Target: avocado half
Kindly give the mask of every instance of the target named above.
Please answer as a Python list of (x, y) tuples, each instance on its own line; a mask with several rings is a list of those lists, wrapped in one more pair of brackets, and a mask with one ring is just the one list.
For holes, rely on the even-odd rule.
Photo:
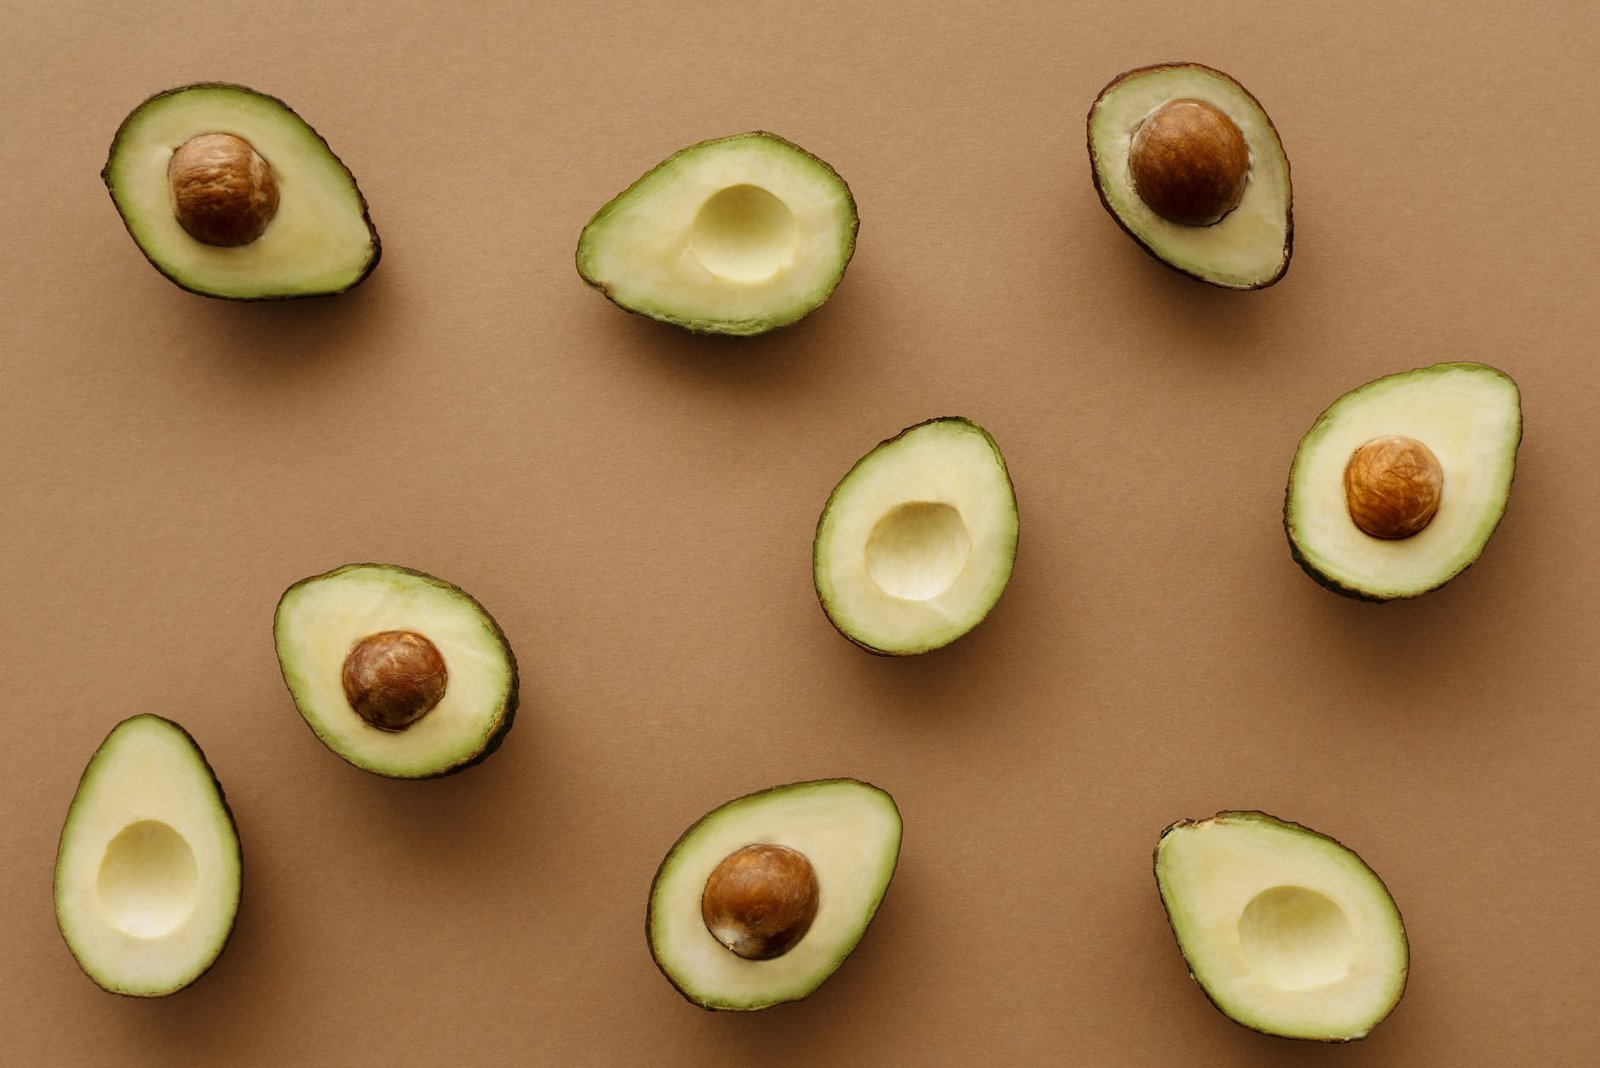
[[(752, 1011), (807, 997), (848, 958), (870, 925), (893, 877), (903, 828), (898, 808), (887, 792), (855, 779), (827, 779), (774, 787), (723, 804), (694, 823), (669, 850), (651, 885), (645, 931), (651, 955), (662, 974), (689, 1002), (708, 1010)], [(713, 935), (705, 916), (703, 899), (712, 876), (729, 856), (755, 844), (795, 851), (807, 859), (815, 874), (815, 913), (803, 935), (777, 957), (747, 960)]]
[(847, 472), (830, 494), (819, 519), (813, 549), (813, 584), (828, 619), (843, 636), (867, 651), (882, 655), (913, 655), (946, 646), (978, 625), (996, 604), (1009, 582), (1017, 551), (1019, 524), (1014, 487), (997, 443), (980, 425), (953, 415), (914, 425), (875, 447)]
[(1229, 811), (1204, 820), (1175, 822), (1162, 833), (1153, 856), (1157, 886), (1173, 933), (1192, 976), (1218, 1010), (1244, 1027), (1282, 1037), (1341, 1043), (1363, 1038), (1394, 1009), (1403, 994), (1409, 973), (1409, 947), (1401, 915), (1382, 879), (1352, 850), (1326, 835), (1257, 811)]
[[(451, 583), (402, 566), (369, 563), (348, 565), (295, 583), (281, 597), (274, 617), (274, 639), (282, 675), (298, 710), (321, 742), (352, 765), (391, 778), (432, 778), (455, 773), (479, 763), (499, 748), (513, 723), (518, 705), (518, 669), (511, 647), (497, 623), (475, 599)], [(430, 685), (428, 707), (407, 709), (414, 715), (391, 721), (373, 713), (352, 689), (352, 675), (363, 665), (401, 688)], [(421, 639), (435, 661), (435, 673), (420, 680), (402, 654)], [(409, 643), (381, 643), (376, 658), (359, 656), (377, 638), (409, 635)]]
[[(199, 295), (236, 300), (269, 300), (343, 293), (361, 283), (380, 262), (381, 244), (357, 181), (324, 139), (280, 99), (237, 84), (207, 81), (158, 92), (134, 109), (117, 129), (101, 176), (128, 232), (150, 263), (177, 286)], [(275, 178), (275, 208), (257, 237), (235, 245), (210, 244), (194, 236), (179, 219), (173, 182), (175, 157), (192, 139), (219, 134), (239, 139), (262, 160)], [(237, 191), (240, 175), (214, 169), (198, 174), (200, 193), (210, 197)]]
[(139, 715), (117, 724), (89, 760), (70, 806), (60, 837), (54, 883), (55, 909), (59, 930), (80, 967), (96, 984), (109, 992), (138, 997), (162, 997), (187, 987), (212, 968), (232, 934), (241, 898), (242, 853), (234, 819), (216, 776), (194, 739), (178, 724), (154, 715)]
[(823, 304), (840, 281), (854, 251), (859, 219), (848, 185), (831, 166), (802, 148), (771, 133), (759, 131), (700, 142), (671, 155), (602, 207), (582, 230), (575, 256), (581, 279), (627, 311), (699, 333), (751, 336), (793, 323)]
[[(1149, 254), (1178, 272), (1225, 289), (1260, 290), (1277, 283), (1288, 269), (1293, 247), (1292, 192), (1289, 163), (1274, 125), (1257, 99), (1230, 75), (1199, 63), (1164, 63), (1127, 71), (1111, 81), (1094, 100), (1087, 117), (1088, 149), (1095, 188), (1109, 215)], [(1250, 158), (1241, 199), (1222, 219), (1208, 225), (1189, 225), (1161, 216), (1146, 202), (1133, 181), (1129, 161), (1134, 139), (1144, 121), (1164, 105), (1178, 100), (1198, 100), (1226, 114), (1243, 136)]]
[[(1375, 602), (1411, 598), (1438, 588), (1473, 565), (1502, 519), (1508, 502), (1522, 430), (1519, 388), (1506, 373), (1479, 362), (1444, 363), (1379, 378), (1342, 396), (1324, 411), (1301, 440), (1290, 469), (1284, 507), (1284, 526), (1293, 558), (1318, 583), (1342, 595)], [(1352, 519), (1344, 475), (1353, 454), (1367, 442), (1396, 434), (1421, 442), (1433, 452), (1443, 473), (1437, 511), (1420, 532), (1390, 540), (1368, 534)]]

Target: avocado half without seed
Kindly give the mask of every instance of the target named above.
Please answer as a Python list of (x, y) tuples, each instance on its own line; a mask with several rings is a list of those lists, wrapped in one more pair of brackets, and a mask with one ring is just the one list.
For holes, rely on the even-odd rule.
[(575, 255), (580, 276), (625, 310), (696, 332), (749, 336), (791, 324), (821, 305), (838, 285), (853, 253), (858, 225), (855, 203), (844, 180), (827, 163), (770, 132), (755, 132), (698, 143), (669, 157), (600, 209), (584, 228)]
[(1088, 146), (1095, 186), (1108, 213), (1148, 252), (1172, 268), (1206, 282), (1228, 289), (1261, 289), (1278, 281), (1288, 269), (1292, 248), (1292, 195), (1288, 161), (1274, 126), (1255, 97), (1227, 74), (1193, 62), (1143, 67), (1118, 76), (1099, 94), (1088, 115)]
[(201, 295), (238, 300), (259, 300), (336, 294), (357, 286), (377, 266), (381, 246), (356, 180), (317, 132), (280, 100), (239, 85), (202, 82), (157, 93), (136, 108), (117, 130), (102, 176), (127, 230), (150, 262), (179, 287)]
[(1164, 831), (1155, 850), (1155, 874), (1169, 923), (1194, 979), (1217, 1008), (1242, 1026), (1281, 1037), (1338, 1042), (1363, 1038), (1391, 1012), (1403, 994), (1408, 974), (1409, 950), (1401, 916), (1382, 880), (1350, 849), (1321, 833), (1259, 812), (1224, 812), (1205, 820), (1176, 822)]
[(996, 442), (984, 429), (962, 417), (943, 417), (914, 426), (883, 442), (856, 463), (832, 491), (819, 520), (814, 543), (814, 584), (825, 614), (842, 635), (871, 653), (908, 656), (939, 648), (966, 634), (986, 617), (1005, 589), (1013, 569), (1019, 530), (1014, 488)]
[(901, 816), (891, 797), (879, 788), (853, 779), (828, 779), (775, 787), (728, 802), (701, 818), (676, 841), (659, 868), (651, 888), (647, 914), (647, 940), (657, 967), (686, 999), (707, 1010), (755, 1010), (805, 998), (822, 984), (855, 948), (872, 920), (895, 872), (902, 832)]
[(1522, 428), (1519, 391), (1510, 376), (1479, 363), (1446, 363), (1381, 378), (1342, 396), (1319, 417), (1301, 441), (1289, 472), (1283, 521), (1293, 557), (1312, 578), (1337, 593), (1378, 602), (1414, 597), (1440, 587), (1474, 563), (1499, 523), (1507, 505)]
[(232, 933), (241, 897), (241, 849), (234, 820), (216, 776), (192, 737), (174, 722), (143, 714), (118, 723), (88, 762), (64, 822), (58, 852), (54, 888), (57, 922), (63, 938), (83, 971), (105, 991), (138, 997), (163, 997), (189, 986), (214, 964)]
[(359, 768), (392, 778), (429, 778), (454, 773), (479, 762), (499, 747), (512, 724), (518, 701), (517, 663), (502, 631), (483, 607), (458, 586), (393, 564), (353, 564), (295, 583), (280, 599), (274, 621), (275, 644), (282, 674), (298, 709), (317, 736), (338, 755)]

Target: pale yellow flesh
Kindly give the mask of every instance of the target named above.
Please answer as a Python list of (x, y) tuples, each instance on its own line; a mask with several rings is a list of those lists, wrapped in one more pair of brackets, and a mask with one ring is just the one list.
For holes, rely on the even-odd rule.
[(128, 994), (162, 994), (183, 987), (213, 962), (232, 928), (240, 897), (239, 841), (210, 773), (189, 739), (165, 721), (144, 715), (120, 724), (97, 753), (73, 802), (63, 834), (56, 876), (56, 909), (62, 933), (85, 971), (105, 988)]
[[(502, 641), (479, 607), (458, 593), (407, 573), (379, 566), (347, 569), (294, 588), (281, 602), (274, 628), (279, 659), (299, 709), (325, 744), (354, 762), (379, 773), (405, 777), (434, 774), (476, 753), (496, 728), (509, 693), (512, 673)], [(444, 696), (434, 708), (400, 732), (389, 732), (370, 726), (352, 710), (342, 685), (343, 664), (352, 646), (371, 634), (396, 630), (417, 632), (432, 642), (445, 662), (447, 679)]]
[[(284, 107), (259, 95), (221, 87), (200, 87), (154, 100), (133, 117), (119, 138), (107, 175), (115, 198), (138, 244), (183, 284), (212, 294), (244, 297), (287, 296), (343, 290), (360, 278), (375, 254), (362, 203), (346, 171), (312, 130)], [(167, 171), (173, 152), (191, 137), (207, 133), (230, 133), (248, 142), (272, 167), (279, 193), (278, 210), (261, 237), (238, 248), (209, 246), (191, 237), (176, 221)]]
[(1408, 949), (1399, 913), (1383, 884), (1353, 852), (1331, 840), (1273, 820), (1230, 814), (1211, 820), (1177, 826), (1162, 838), (1157, 855), (1157, 874), (1172, 926), (1194, 977), (1223, 1012), (1249, 1027), (1291, 1037), (1342, 1039), (1360, 1038), (1388, 1013), (1403, 990), (1408, 967)]
[(1008, 474), (990, 438), (965, 420), (941, 420), (919, 426), (868, 454), (842, 481), (831, 496), (816, 534), (814, 575), (818, 593), (831, 619), (857, 642), (883, 652), (907, 652), (938, 647), (960, 636), (982, 619), (1004, 590), (1014, 563), (1018, 532), (1016, 502)]
[(753, 135), (704, 144), (682, 153), (651, 172), (600, 213), (583, 234), (577, 254), (581, 273), (625, 307), (693, 327), (726, 326), (735, 332), (788, 322), (819, 304), (832, 290), (852, 251), (855, 225), (854, 205), (838, 176), (813, 158), (777, 139)]
[[(1382, 379), (1346, 396), (1327, 411), (1299, 449), (1291, 476), (1290, 531), (1302, 554), (1323, 573), (1350, 587), (1380, 594), (1409, 595), (1429, 589), (1456, 573), (1474, 558), (1492, 532), (1504, 508), (1514, 472), (1515, 447), (1520, 436), (1520, 399), (1516, 385), (1505, 375), (1477, 365), (1448, 365)], [(1439, 508), (1428, 526), (1404, 539), (1378, 539), (1363, 532), (1349, 516), (1342, 476), (1352, 453), (1369, 440), (1394, 435), (1410, 436), (1426, 445), (1439, 460), (1444, 478)]]
[[(901, 819), (889, 795), (864, 783), (835, 780), (794, 786), (733, 802), (708, 816), (680, 841), (659, 874), (650, 903), (651, 944), (659, 962), (680, 987), (711, 1007), (749, 1008), (804, 996), (830, 974), (858, 941), (883, 894), (895, 866), (901, 835)], [(819, 909), (807, 933), (785, 955), (769, 960), (745, 960), (713, 938), (703, 919), (700, 902), (710, 872), (728, 855), (755, 842), (782, 845), (800, 852), (811, 862), (819, 887)]]
[[(1246, 288), (1277, 276), (1284, 260), (1289, 208), (1288, 166), (1278, 138), (1262, 108), (1229, 79), (1191, 67), (1175, 67), (1134, 75), (1112, 90), (1097, 104), (1090, 122), (1091, 142), (1104, 193), (1122, 222), (1136, 235), (1176, 265), (1227, 286)], [(1155, 213), (1136, 192), (1129, 168), (1129, 153), (1134, 134), (1150, 114), (1169, 101), (1188, 98), (1206, 101), (1225, 113), (1242, 132), (1250, 151), (1250, 171), (1241, 202), (1219, 223), (1201, 227), (1172, 222)]]

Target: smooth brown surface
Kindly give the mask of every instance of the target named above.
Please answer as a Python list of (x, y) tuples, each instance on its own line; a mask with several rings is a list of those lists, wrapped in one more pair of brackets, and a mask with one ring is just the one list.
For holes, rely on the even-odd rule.
[[(1527, 13), (1484, 3), (1451, 7), (1025, 3), (954, 10), (871, 3), (647, 5), (628, 13), (563, 2), (442, 9), (317, 4), (49, 7), (6, 0), (0, 14), (1, 141), (0, 518), (0, 813), (0, 1063), (23, 1065), (867, 1065), (1584, 1066), (1600, 1047), (1600, 859), (1589, 840), (1600, 815), (1600, 559), (1595, 555), (1600, 225), (1571, 198), (1600, 168), (1593, 58), (1600, 13), (1572, 0)], [(116, 124), (154, 89), (205, 78), (235, 80), (290, 99), (360, 177), (387, 249), (363, 287), (335, 299), (246, 306), (184, 294), (142, 261), (97, 178)], [(1403, 909), (1414, 957), (1406, 999), (1370, 1039), (1354, 1047), (1306, 1047), (1249, 1033), (1216, 1014), (1186, 975), (1151, 878), (1150, 853), (1163, 826), (1230, 808), (1261, 808), (1358, 845)], [(652, 966), (642, 928), (650, 877), (680, 830), (719, 802), (778, 782), (855, 774), (892, 791), (907, 821), (898, 874), (869, 935), (808, 1001), (746, 1016), (689, 1007)], [(1528, 428), (1507, 517), (1471, 572), (1416, 602), (1366, 605), (1321, 590), (1292, 563), (1280, 523), (1284, 482), (1298, 438), (1333, 398), (1377, 376), (1446, 359), (1484, 359), (1517, 378)], [(695, 337), (621, 313), (576, 278), (578, 230), (603, 201), (677, 147), (753, 127), (776, 130), (826, 157), (852, 185), (863, 219), (858, 255), (833, 299), (801, 324), (753, 341)], [(492, 606), (523, 667), (523, 713), (496, 760), (436, 782), (391, 782), (345, 765), (306, 730), (278, 676), (270, 628), (275, 599), (294, 580), (356, 558), (398, 561), (449, 578)], [(113, 723), (140, 710), (172, 716), (195, 734), (226, 788), (244, 844), (244, 899), (233, 941), (209, 976), (154, 1004), (108, 997), (79, 973), (53, 925), (50, 889), (55, 843), (82, 765)], [(818, 512), (841, 471), (897, 428), (954, 411), (982, 422), (1002, 446), (1022, 507), (1021, 553), (1007, 593), (985, 624), (944, 651), (906, 660), (869, 657), (833, 632), (811, 593), (810, 548)], [(1226, 293), (1162, 269), (1096, 203), (1082, 144), (1082, 114), (1111, 76), (1138, 64), (1192, 58), (1232, 72), (1265, 102), (1295, 163), (1295, 270), (1264, 293)], [(373, 472), (408, 434), (404, 485), (428, 488), (424, 508)]]
[(1428, 444), (1403, 435), (1393, 435), (1367, 441), (1353, 451), (1344, 469), (1343, 482), (1347, 511), (1352, 521), (1367, 534), (1382, 539), (1402, 539), (1414, 535), (1427, 526), (1437, 512), (1444, 487), (1444, 473), (1440, 463)]
[(446, 665), (437, 647), (424, 635), (408, 631), (384, 631), (367, 636), (356, 643), (346, 656), (341, 673), (342, 688), (352, 709), (368, 724), (389, 731), (402, 731), (435, 707), (444, 696), (448, 680)]
[(711, 871), (701, 898), (702, 917), (712, 936), (740, 957), (753, 960), (771, 960), (789, 951), (808, 931), (819, 907), (819, 887), (814, 869), (804, 854), (780, 845), (755, 843), (730, 853)]
[(1206, 101), (1186, 98), (1167, 102), (1146, 117), (1135, 132), (1129, 150), (1129, 173), (1139, 194), (1149, 207), (1168, 220), (1194, 226), (1212, 225), (1237, 206), (1245, 188), (1250, 162), (1250, 150), (1239, 128), (1224, 112)]

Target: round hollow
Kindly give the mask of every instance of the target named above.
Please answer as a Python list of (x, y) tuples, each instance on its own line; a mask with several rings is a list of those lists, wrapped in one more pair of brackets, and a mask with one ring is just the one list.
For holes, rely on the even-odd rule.
[(791, 210), (781, 199), (756, 185), (742, 184), (722, 189), (704, 202), (694, 219), (690, 248), (699, 261), (711, 274), (735, 282), (758, 282), (771, 277), (793, 261), (799, 238), (798, 226)]
[(872, 581), (887, 594), (904, 600), (923, 601), (936, 597), (952, 585), (965, 567), (971, 548), (970, 535), (959, 511), (946, 503), (917, 501), (899, 505), (881, 517), (870, 534), (865, 550), (866, 569)]
[(1362, 531), (1374, 537), (1391, 540), (1409, 537), (1423, 530), (1435, 516), (1441, 501), (1444, 477), (1442, 466), (1433, 451), (1425, 444), (1413, 438), (1397, 435), (1373, 439), (1359, 446), (1352, 454), (1344, 471), (1343, 480), (1347, 509), (1352, 520)]
[(1137, 192), (1150, 208), (1169, 221), (1195, 226), (1206, 226), (1218, 222), (1239, 204), (1245, 189), (1250, 163), (1248, 144), (1238, 126), (1215, 105), (1196, 99), (1178, 99), (1162, 105), (1142, 121), (1131, 142), (1129, 168)]
[(247, 141), (227, 133), (207, 133), (188, 139), (174, 153), (167, 168), (175, 218), (188, 234), (206, 245), (229, 247), (249, 244), (261, 235), (278, 211), (279, 192), (272, 168)]
[(1237, 923), (1241, 947), (1248, 962), (1274, 986), (1289, 991), (1307, 990), (1337, 982), (1347, 976), (1356, 954), (1357, 942), (1354, 927), (1340, 906), (1325, 895), (1303, 887), (1277, 886), (1259, 893), (1246, 908)]
[(98, 871), (97, 888), (101, 912), (111, 925), (132, 937), (149, 939), (163, 936), (180, 926), (193, 913), (198, 901), (199, 876), (194, 853), (186, 839), (172, 827), (159, 821), (143, 820), (128, 825), (108, 844)]
[(724, 858), (708, 877), (701, 899), (702, 917), (711, 936), (738, 956), (753, 960), (771, 960), (789, 951), (809, 930), (819, 906), (819, 886), (813, 866), (803, 854), (784, 846), (762, 843), (745, 846)]
[(423, 635), (408, 631), (386, 631), (371, 635), (356, 642), (347, 655), (342, 670), (342, 684), (351, 708), (368, 724), (379, 729), (394, 732), (404, 730), (434, 708), (444, 696), (448, 679), (445, 663), (437, 647)]

